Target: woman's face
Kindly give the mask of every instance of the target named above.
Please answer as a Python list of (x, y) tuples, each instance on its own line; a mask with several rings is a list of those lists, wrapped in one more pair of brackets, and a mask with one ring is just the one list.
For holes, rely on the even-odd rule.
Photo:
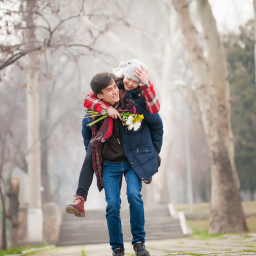
[(124, 87), (127, 91), (135, 89), (139, 86), (140, 82), (138, 82), (126, 77), (124, 77), (123, 81)]

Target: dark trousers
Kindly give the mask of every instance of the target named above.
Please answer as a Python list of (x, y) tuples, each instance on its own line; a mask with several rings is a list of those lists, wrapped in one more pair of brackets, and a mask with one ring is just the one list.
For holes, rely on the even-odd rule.
[(82, 196), (85, 200), (87, 199), (87, 195), (93, 179), (93, 175), (92, 158), (92, 145), (89, 143), (84, 161), (80, 174), (78, 185), (78, 188), (76, 192), (76, 195)]

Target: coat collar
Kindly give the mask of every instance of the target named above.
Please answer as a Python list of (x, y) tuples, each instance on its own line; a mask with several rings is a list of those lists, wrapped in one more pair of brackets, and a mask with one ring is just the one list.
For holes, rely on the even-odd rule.
[(133, 90), (132, 91), (128, 91), (128, 93), (127, 97), (130, 98), (138, 98), (140, 93), (140, 91), (136, 90), (137, 91)]

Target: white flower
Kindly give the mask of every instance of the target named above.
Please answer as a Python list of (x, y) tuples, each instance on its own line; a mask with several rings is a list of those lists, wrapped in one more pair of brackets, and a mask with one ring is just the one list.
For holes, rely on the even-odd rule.
[(132, 124), (133, 124), (133, 117), (131, 114), (126, 121), (126, 125), (128, 125), (128, 126)]
[(134, 128), (134, 124), (132, 123), (128, 126), (128, 130), (132, 130)]
[(139, 122), (138, 120), (134, 125), (134, 131), (136, 131), (140, 128), (141, 124), (140, 120)]

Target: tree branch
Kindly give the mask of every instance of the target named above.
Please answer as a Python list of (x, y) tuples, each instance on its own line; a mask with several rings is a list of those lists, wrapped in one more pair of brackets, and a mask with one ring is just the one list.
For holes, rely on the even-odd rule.
[(35, 11), (36, 14), (42, 17), (43, 20), (47, 23), (49, 31), (51, 32), (51, 28), (50, 24), (47, 19), (43, 16), (44, 15), (39, 12), (40, 11)]
[(31, 26), (21, 27), (19, 25), (19, 29), (28, 29), (41, 28), (46, 30), (50, 33), (51, 33), (50, 29), (46, 27), (38, 25), (33, 25), (35, 26)]
[(4, 63), (0, 65), (0, 70), (1, 70), (17, 61), (17, 60), (26, 55), (29, 53), (41, 50), (43, 46), (39, 46), (29, 50), (19, 52), (15, 54), (8, 59)]

